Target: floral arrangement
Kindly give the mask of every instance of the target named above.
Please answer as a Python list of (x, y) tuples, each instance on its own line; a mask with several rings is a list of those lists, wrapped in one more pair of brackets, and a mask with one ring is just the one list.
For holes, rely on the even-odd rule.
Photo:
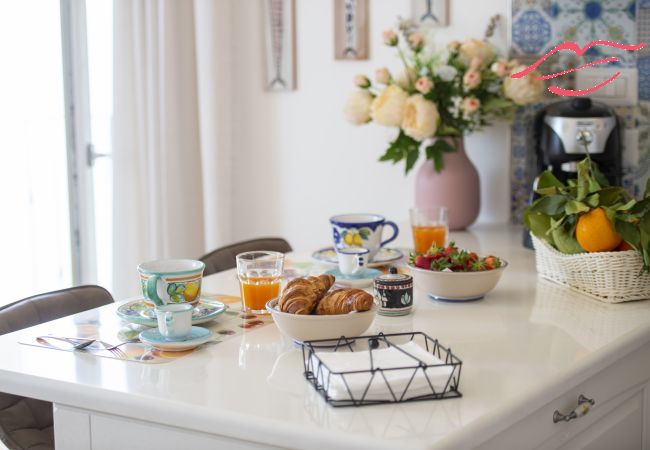
[[(366, 75), (357, 75), (354, 80), (358, 89), (351, 94), (344, 108), (344, 114), (351, 123), (359, 125), (373, 121), (381, 125), (399, 128), (399, 134), (379, 160), (396, 163), (405, 159), (407, 174), (418, 159), (423, 142), (440, 137), (424, 147), (427, 160), (432, 160), (436, 171), (440, 172), (443, 167), (443, 154), (456, 151), (456, 140), (467, 134), (502, 118), (509, 118), (517, 105), (526, 105), (539, 101), (544, 88), (543, 81), (534, 79), (540, 74), (534, 72), (525, 77), (514, 79), (509, 75), (525, 69), (518, 61), (499, 58), (496, 51), (486, 40), (469, 39), (462, 42), (452, 41), (444, 49), (436, 49), (424, 30), (416, 30), (409, 22), (403, 22), (396, 30), (390, 29), (383, 33), (384, 44), (395, 48), (404, 67), (402, 72), (395, 76), (385, 67), (377, 69), (373, 83)], [(485, 35), (491, 35), (494, 24), (494, 19)]]

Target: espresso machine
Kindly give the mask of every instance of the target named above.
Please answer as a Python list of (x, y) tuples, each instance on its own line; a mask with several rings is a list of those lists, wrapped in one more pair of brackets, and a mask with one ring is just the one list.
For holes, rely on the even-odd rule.
[[(535, 164), (528, 166), (536, 171), (531, 177), (531, 187), (530, 202), (535, 200), (536, 177), (545, 170), (549, 170), (561, 181), (565, 183), (568, 179), (577, 178), (577, 165), (588, 153), (611, 185), (622, 185), (622, 164), (621, 127), (620, 120), (612, 109), (608, 106), (585, 97), (577, 97), (572, 99), (557, 102), (547, 105), (534, 117), (533, 144), (535, 148)], [(533, 248), (527, 230), (524, 234), (524, 246)]]
[(577, 165), (588, 153), (612, 185), (620, 185), (622, 181), (622, 166), (621, 127), (618, 118), (613, 110), (605, 104), (594, 102), (589, 98), (577, 97), (572, 99), (551, 104), (538, 113), (535, 120), (534, 140), (538, 174), (545, 170), (549, 170), (562, 182), (577, 176)]

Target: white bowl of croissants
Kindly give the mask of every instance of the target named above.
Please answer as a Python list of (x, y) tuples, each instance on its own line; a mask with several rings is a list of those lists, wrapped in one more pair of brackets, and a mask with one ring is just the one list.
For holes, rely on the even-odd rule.
[(376, 314), (376, 309), (372, 295), (363, 290), (350, 288), (340, 289), (330, 289), (336, 280), (333, 276), (327, 274), (293, 279), (287, 283), (280, 297), (270, 300), (266, 305), (267, 310), (271, 313), (276, 324), (281, 331), (289, 337), (298, 342), (327, 339), (337, 339), (342, 336), (353, 337), (362, 335), (371, 325)]

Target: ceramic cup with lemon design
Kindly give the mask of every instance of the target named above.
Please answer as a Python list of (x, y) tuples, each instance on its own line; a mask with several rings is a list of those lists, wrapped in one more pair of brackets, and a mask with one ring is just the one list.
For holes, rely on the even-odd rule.
[(157, 260), (143, 263), (138, 266), (144, 302), (152, 306), (159, 306), (167, 304), (189, 303), (196, 306), (200, 299), (202, 277), (205, 264), (200, 261), (184, 259), (170, 259), (168, 260)]
[[(334, 244), (337, 249), (356, 247), (365, 248), (369, 250), (368, 259), (371, 260), (377, 252), (379, 248), (395, 240), (399, 232), (398, 226), (394, 222), (386, 220), (383, 216), (375, 214), (346, 214), (334, 216), (329, 219), (332, 226)], [(393, 233), (391, 237), (382, 241), (382, 233), (385, 226), (392, 228)]]

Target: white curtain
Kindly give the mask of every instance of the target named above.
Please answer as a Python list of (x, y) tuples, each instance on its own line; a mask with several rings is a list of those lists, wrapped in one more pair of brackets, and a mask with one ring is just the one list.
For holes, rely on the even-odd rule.
[(114, 297), (121, 298), (139, 293), (136, 265), (145, 260), (164, 258), (198, 258), (209, 249), (223, 244), (229, 236), (229, 141), (220, 133), (227, 125), (227, 96), (230, 70), (217, 71), (220, 62), (228, 59), (228, 43), (220, 40), (227, 34), (229, 2), (215, 2), (208, 0), (115, 0), (113, 156), (114, 160)]

